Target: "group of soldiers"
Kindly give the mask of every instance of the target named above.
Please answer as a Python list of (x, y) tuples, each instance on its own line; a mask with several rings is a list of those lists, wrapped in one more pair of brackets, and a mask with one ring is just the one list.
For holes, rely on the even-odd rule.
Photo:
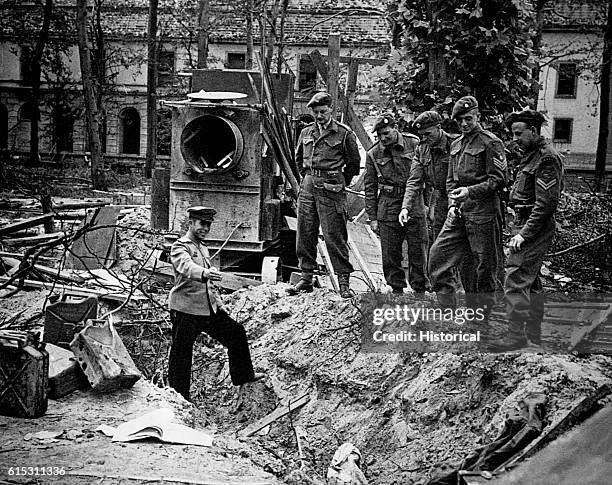
[[(544, 307), (539, 274), (543, 259), (551, 243), (555, 227), (554, 215), (561, 194), (563, 173), (561, 157), (540, 132), (545, 117), (531, 109), (511, 114), (505, 121), (521, 154), (514, 168), (515, 175), (508, 201), (514, 215), (507, 225), (512, 237), (507, 244), (508, 256), (504, 257), (502, 232), (507, 217), (502, 207), (503, 191), (509, 186), (509, 172), (504, 143), (495, 135), (481, 126), (478, 102), (473, 96), (464, 96), (455, 103), (451, 116), (458, 124), (461, 135), (449, 134), (442, 129), (443, 117), (435, 111), (425, 111), (416, 118), (413, 125), (419, 136), (400, 132), (392, 114), (378, 117), (374, 127), (379, 141), (367, 152), (365, 179), (366, 210), (371, 228), (380, 235), (384, 278), (394, 293), (403, 293), (407, 284), (402, 262), (404, 240), (408, 248), (408, 282), (417, 297), (434, 290), (441, 307), (456, 308), (456, 291), (463, 286), (466, 307), (481, 308), (487, 322), (498, 293), (504, 292), (509, 326), (506, 334), (489, 342), (492, 350), (510, 350), (540, 344), (540, 328)], [(352, 271), (347, 242), (346, 188), (359, 170), (360, 158), (354, 132), (332, 118), (331, 96), (326, 93), (318, 93), (308, 102), (316, 121), (305, 127), (298, 140), (296, 158), (302, 177), (297, 207), (298, 223), (296, 249), (301, 271), (300, 281), (288, 290), (289, 295), (312, 291), (320, 225), (339, 284), (339, 294), (346, 299), (351, 297), (349, 278)]]

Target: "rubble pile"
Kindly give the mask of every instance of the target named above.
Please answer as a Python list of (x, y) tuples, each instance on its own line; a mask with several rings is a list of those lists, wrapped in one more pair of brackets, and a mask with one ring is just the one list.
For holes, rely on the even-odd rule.
[[(596, 194), (564, 193), (561, 203), (561, 207), (557, 219), (557, 232), (549, 252), (553, 254), (588, 242), (596, 238), (601, 237), (598, 241), (575, 249), (564, 254), (550, 258), (552, 271), (571, 277), (572, 285), (561, 285), (565, 289), (584, 291), (607, 291), (611, 289), (610, 282), (612, 278), (612, 254), (609, 249), (612, 242), (612, 203), (609, 196), (600, 196)], [(554, 285), (554, 281), (561, 278), (551, 278), (550, 283)]]
[(140, 207), (128, 214), (120, 221), (117, 236), (118, 269), (125, 273), (129, 273), (135, 268), (145, 263), (146, 258), (150, 257), (151, 251), (162, 247), (163, 237), (160, 232), (151, 230), (150, 225), (150, 210), (144, 207)]
[[(612, 378), (612, 361), (609, 357), (529, 354), (412, 354), (360, 352), (359, 303), (343, 300), (327, 289), (317, 289), (314, 293), (284, 298), (285, 284), (265, 285), (236, 292), (226, 297), (228, 311), (246, 326), (256, 366), (268, 373), (265, 385), (254, 384), (236, 413), (236, 394), (228, 380), (225, 354), (220, 347), (201, 346), (194, 363), (195, 403), (224, 431), (240, 429), (271, 412), (279, 402), (309, 393), (310, 401), (291, 416), (276, 420), (255, 439), (269, 452), (267, 457), (251, 458), (286, 479), (299, 468), (295, 429), (301, 429), (301, 446), (307, 464), (306, 471), (321, 480), (337, 447), (347, 440), (358, 447), (363, 455), (366, 475), (372, 484), (426, 483), (429, 478), (497, 436), (509, 411), (530, 392), (544, 392), (548, 398), (545, 420), (550, 424), (577, 399), (588, 395)], [(304, 483), (302, 468), (296, 483)]]

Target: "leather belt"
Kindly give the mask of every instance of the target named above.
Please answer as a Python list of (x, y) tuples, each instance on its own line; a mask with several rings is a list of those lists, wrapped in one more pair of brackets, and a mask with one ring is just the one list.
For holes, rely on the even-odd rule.
[(315, 169), (311, 168), (307, 170), (307, 173), (309, 173), (312, 175), (320, 177), (324, 177), (330, 175), (336, 175), (341, 174), (341, 171), (336, 169), (327, 170), (325, 169)]

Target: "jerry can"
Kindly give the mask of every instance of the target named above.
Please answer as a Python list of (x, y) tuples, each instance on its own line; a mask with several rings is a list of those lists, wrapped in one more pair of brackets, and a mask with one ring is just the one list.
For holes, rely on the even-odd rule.
[(47, 411), (47, 393), (49, 369), (49, 357), (44, 344), (30, 334), (18, 331), (2, 330), (0, 334), (0, 414), (8, 416), (31, 418), (42, 416)]

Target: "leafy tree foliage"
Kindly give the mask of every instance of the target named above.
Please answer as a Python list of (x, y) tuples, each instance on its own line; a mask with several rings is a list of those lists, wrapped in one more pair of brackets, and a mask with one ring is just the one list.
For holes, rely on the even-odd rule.
[(394, 45), (397, 49), (390, 64), (387, 77), (383, 80), (394, 101), (416, 111), (442, 105), (448, 110), (454, 101), (462, 95), (471, 94), (477, 97), (485, 112), (508, 112), (534, 103), (533, 83), (538, 83), (531, 75), (534, 62), (532, 37), (536, 33), (530, 3), (525, 0), (393, 0), (389, 6)]

